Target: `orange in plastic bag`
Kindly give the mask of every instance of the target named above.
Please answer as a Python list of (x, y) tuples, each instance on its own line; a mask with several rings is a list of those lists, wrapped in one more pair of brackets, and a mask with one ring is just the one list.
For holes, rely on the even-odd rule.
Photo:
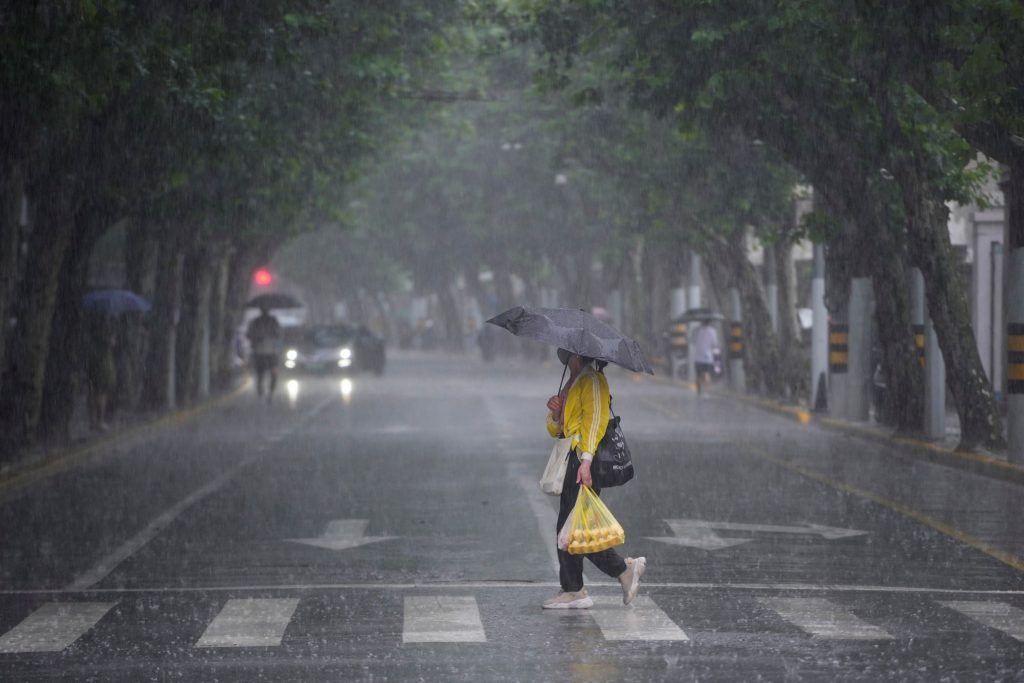
[(625, 540), (624, 530), (598, 495), (586, 486), (580, 488), (574, 509), (564, 524), (558, 535), (558, 547), (572, 554), (585, 554), (597, 552), (622, 544)]

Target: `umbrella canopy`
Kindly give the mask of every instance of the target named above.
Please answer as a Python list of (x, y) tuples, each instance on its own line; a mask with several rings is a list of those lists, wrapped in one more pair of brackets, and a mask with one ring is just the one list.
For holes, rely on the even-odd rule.
[(151, 305), (147, 300), (131, 291), (122, 289), (99, 289), (87, 293), (83, 298), (83, 308), (90, 311), (111, 315), (136, 312), (145, 313), (151, 309)]
[(245, 305), (246, 308), (273, 309), (285, 309), (302, 308), (303, 304), (293, 297), (283, 293), (265, 293), (257, 296), (249, 300)]
[(579, 309), (563, 309), (515, 307), (487, 321), (517, 335), (560, 347), (577, 354), (613, 363), (634, 371), (654, 374), (637, 342), (625, 336), (610, 325), (597, 319), (594, 315)]
[(699, 321), (708, 320), (724, 320), (725, 316), (709, 308), (704, 307), (688, 309), (685, 313), (675, 319), (676, 322), (685, 322), (699, 320)]

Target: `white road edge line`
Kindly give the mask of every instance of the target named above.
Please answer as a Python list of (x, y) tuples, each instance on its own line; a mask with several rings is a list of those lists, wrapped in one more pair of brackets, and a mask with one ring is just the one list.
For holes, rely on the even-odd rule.
[[(74, 580), (65, 590), (70, 592), (87, 590), (102, 581), (119, 565), (147, 544), (186, 510), (222, 487), (243, 469), (265, 456), (268, 448), (261, 448), (255, 453), (242, 460), (160, 514), (138, 533), (103, 558), (89, 570)], [(333, 395), (324, 400), (287, 431), (289, 435), (304, 425), (336, 400)]]

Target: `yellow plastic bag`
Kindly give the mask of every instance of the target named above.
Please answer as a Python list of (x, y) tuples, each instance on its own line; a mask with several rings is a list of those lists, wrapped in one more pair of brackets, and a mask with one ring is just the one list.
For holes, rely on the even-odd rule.
[(574, 509), (559, 534), (558, 543), (559, 547), (567, 550), (571, 554), (585, 554), (598, 552), (625, 543), (625, 531), (596, 493), (588, 487), (583, 486), (580, 489)]

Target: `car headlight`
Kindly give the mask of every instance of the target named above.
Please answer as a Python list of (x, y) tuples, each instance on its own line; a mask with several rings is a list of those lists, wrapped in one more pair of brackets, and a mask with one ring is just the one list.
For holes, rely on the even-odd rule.
[(286, 353), (286, 359), (293, 361), (297, 359), (298, 354), (297, 350), (293, 349), (289, 349)]
[(350, 348), (345, 347), (345, 348), (340, 349), (339, 354), (340, 358), (344, 360), (350, 359), (352, 355), (352, 352)]

